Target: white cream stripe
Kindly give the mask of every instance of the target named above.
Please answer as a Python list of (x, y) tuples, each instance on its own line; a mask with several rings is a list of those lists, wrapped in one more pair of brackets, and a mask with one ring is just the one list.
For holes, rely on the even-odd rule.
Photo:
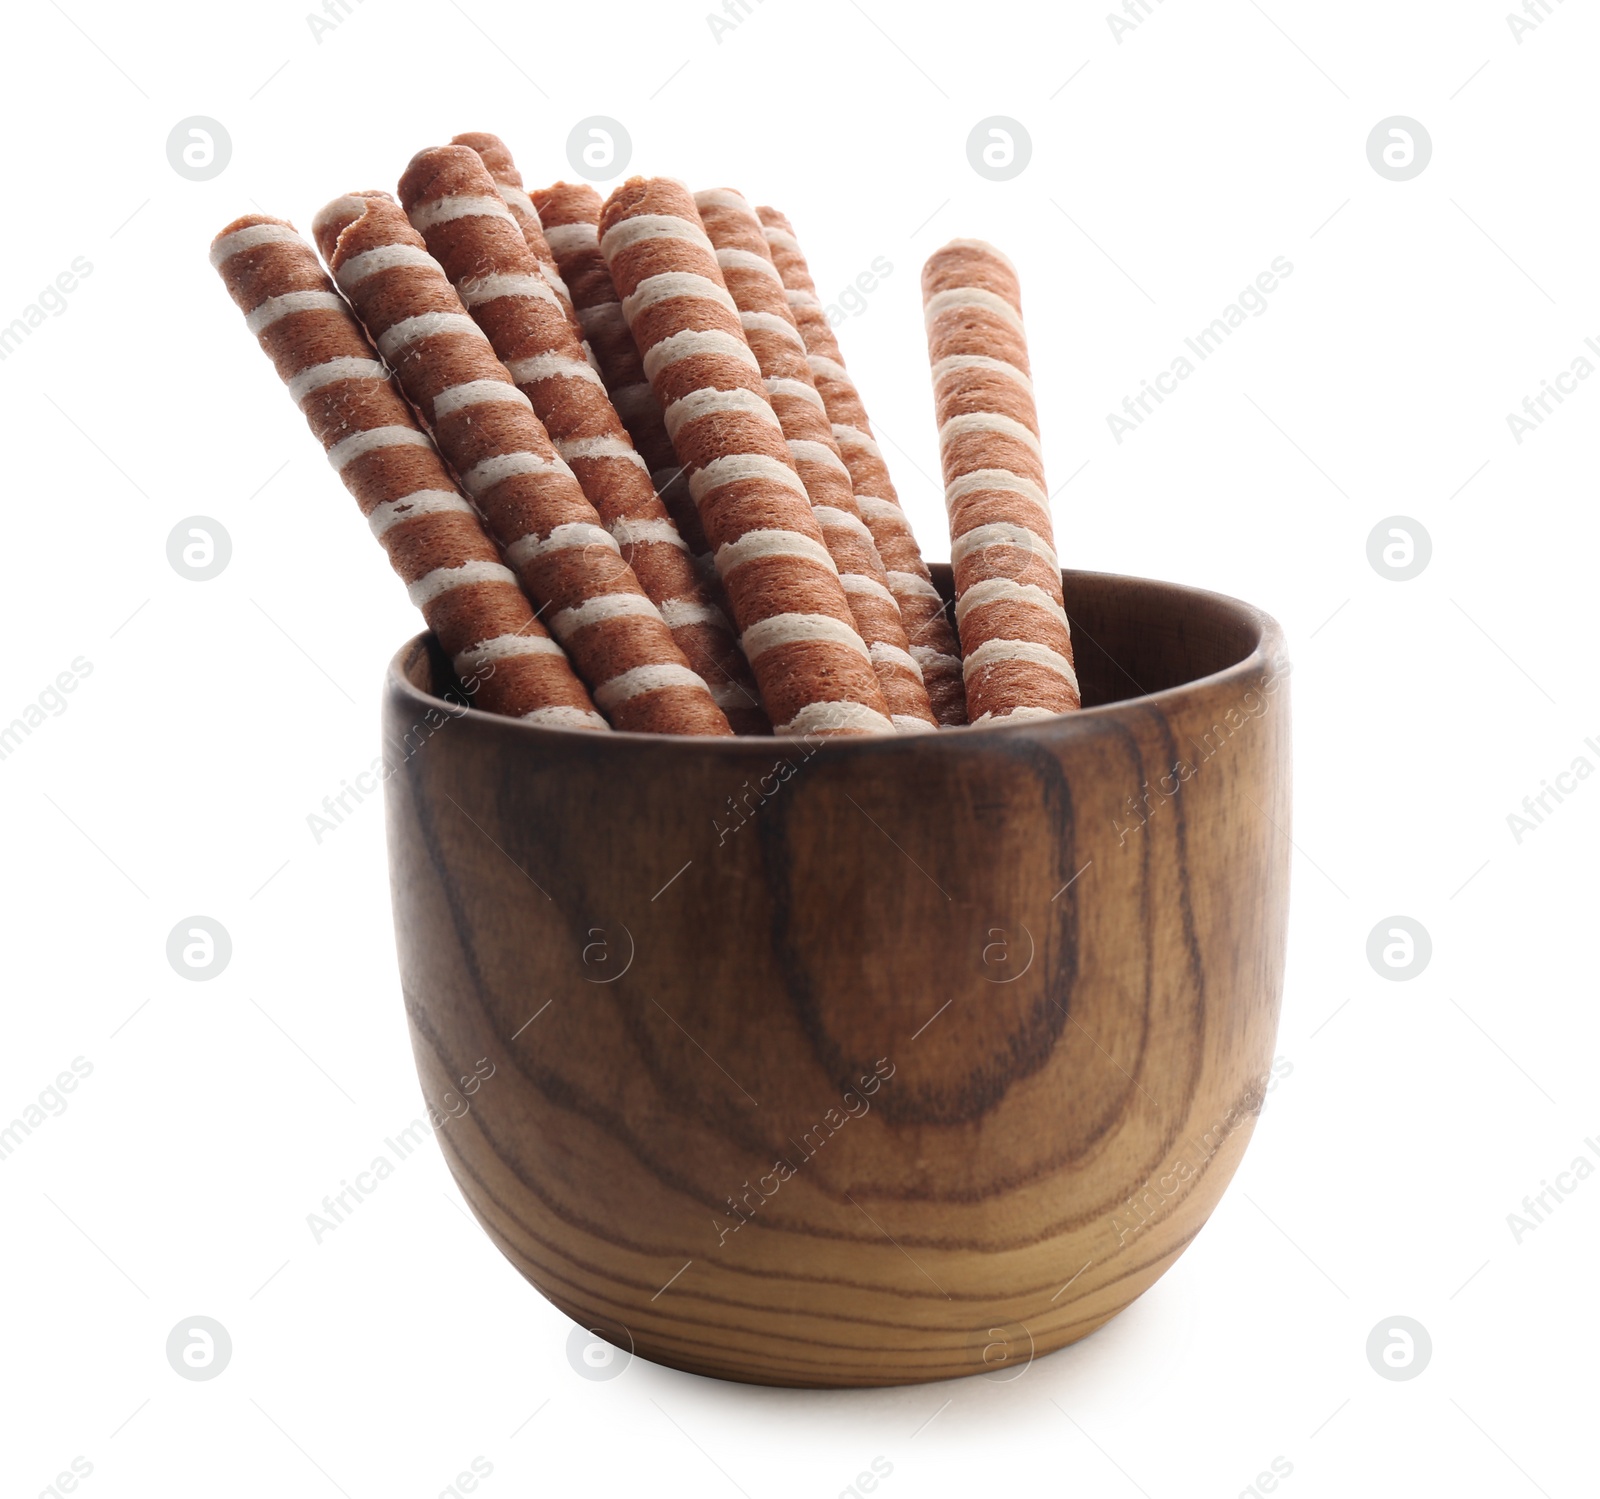
[(377, 361), (359, 357), (345, 356), (308, 367), (285, 383), (292, 398), (298, 405), (312, 392), (329, 384), (352, 379), (368, 379), (387, 380), (389, 372), (385, 365)]
[(715, 206), (728, 208), (748, 213), (752, 211), (748, 199), (736, 190), (728, 189), (708, 189), (695, 192), (694, 199), (697, 207)]
[(972, 721), (975, 726), (990, 723), (999, 723), (1017, 719), (1042, 719), (1060, 716), (1055, 710), (1028, 706), (1017, 706), (1002, 712), (988, 711)]
[(565, 653), (556, 641), (545, 635), (533, 635), (510, 633), (489, 638), (465, 649), (456, 655), (453, 664), (458, 674), (466, 675), (490, 663), (522, 657), (539, 656), (564, 657)]
[(872, 544), (872, 535), (864, 521), (857, 516), (832, 506), (816, 505), (813, 509), (813, 514), (819, 525), (826, 528), (843, 529), (848, 530), (859, 539), (869, 544)]
[(671, 520), (666, 518), (633, 519), (623, 518), (612, 523), (610, 527), (611, 534), (620, 547), (663, 544), (670, 545), (687, 552), (687, 545)]
[(1000, 374), (1020, 384), (1031, 394), (1034, 388), (1029, 375), (1010, 362), (985, 355), (962, 354), (949, 356), (936, 362), (931, 370), (935, 386), (948, 377), (970, 371), (980, 371)]
[(797, 327), (789, 320), (777, 314), (756, 311), (740, 313), (741, 326), (746, 330), (762, 331), (780, 336), (803, 350), (804, 340)]
[(1048, 512), (1049, 501), (1044, 491), (1034, 482), (1009, 470), (999, 469), (978, 469), (959, 476), (948, 483), (945, 489), (946, 504), (950, 504), (972, 493), (987, 490), (1009, 491), (1023, 494)]
[(800, 254), (800, 246), (798, 240), (788, 232), (773, 227), (763, 226), (763, 232), (769, 244), (783, 248), (796, 254)]
[(833, 446), (819, 442), (802, 439), (790, 439), (787, 444), (792, 459), (798, 464), (802, 462), (812, 463), (836, 470), (848, 478), (850, 472)]
[(826, 411), (823, 399), (814, 386), (803, 381), (781, 377), (768, 377), (765, 382), (770, 397), (785, 396), (803, 400), (820, 410)]
[(459, 566), (434, 569), (409, 586), (408, 594), (414, 607), (423, 608), (445, 594), (463, 586), (492, 582), (506, 582), (516, 586), (518, 580), (508, 568), (498, 563), (486, 561), (472, 561)]
[(742, 536), (718, 549), (715, 558), (718, 573), (725, 577), (736, 568), (749, 562), (781, 557), (791, 557), (815, 563), (837, 575), (836, 564), (823, 544), (801, 533), (773, 528), (762, 528), (749, 531)]
[(692, 391), (666, 407), (663, 416), (668, 434), (674, 440), (685, 425), (711, 415), (741, 414), (754, 417), (770, 427), (781, 431), (781, 425), (769, 402), (761, 394), (741, 388), (722, 390), (707, 387)]
[(567, 706), (549, 706), (535, 709), (521, 716), (521, 721), (541, 727), (579, 728), (588, 729), (610, 729), (609, 723), (596, 712)]
[(898, 715), (892, 715), (892, 721), (896, 732), (901, 734), (916, 733), (930, 733), (937, 732), (939, 725), (908, 715)]
[(841, 382), (850, 382), (850, 377), (844, 366), (827, 357), (808, 354), (808, 366), (813, 374), (828, 377)]
[(495, 179), (496, 191), (509, 205), (513, 205), (524, 213), (543, 228), (537, 209), (528, 193), (520, 186)]
[(666, 600), (660, 605), (660, 612), (669, 629), (675, 630), (692, 625), (709, 624), (727, 626), (727, 620), (722, 611), (714, 606), (679, 598)]
[(1012, 438), (1022, 443), (1036, 454), (1043, 454), (1039, 437), (1022, 422), (998, 413), (978, 412), (953, 416), (939, 431), (939, 441), (942, 448), (959, 437), (975, 434), (999, 435)]
[(553, 306), (560, 307), (559, 299), (543, 277), (535, 274), (519, 273), (499, 273), (476, 277), (463, 277), (457, 289), (464, 305), (471, 308), (504, 298), (521, 298), (545, 302)]
[(889, 571), (887, 576), (891, 589), (898, 595), (909, 595), (927, 598), (943, 602), (942, 597), (933, 583), (929, 580), (915, 574), (898, 571)]
[(1043, 610), (1065, 630), (1069, 628), (1065, 610), (1046, 591), (1033, 584), (1023, 585), (1010, 578), (993, 578), (983, 580), (967, 588), (956, 601), (955, 612), (958, 626), (962, 625), (971, 611), (993, 603), (1019, 604)]
[(1054, 549), (1040, 536), (1026, 527), (1007, 522), (993, 522), (978, 526), (954, 539), (952, 543), (952, 566), (959, 565), (974, 553), (996, 546), (1020, 547), (1041, 558), (1053, 569), (1059, 569)]
[(819, 297), (812, 293), (798, 290), (786, 290), (786, 299), (792, 308), (818, 308), (822, 305)]
[(403, 319), (385, 332), (377, 341), (379, 352), (389, 359), (414, 344), (428, 338), (444, 334), (471, 335), (486, 342), (486, 338), (473, 320), (464, 314), (439, 312), (430, 312)]
[(469, 217), (483, 217), (500, 218), (516, 226), (516, 220), (499, 193), (495, 195), (467, 195), (445, 196), (430, 202), (420, 203), (407, 215), (413, 227), (422, 232), (441, 224)]
[(890, 720), (867, 705), (848, 701), (830, 701), (807, 704), (787, 723), (774, 729), (775, 734), (784, 737), (802, 736), (832, 729), (863, 730), (869, 732), (893, 733), (894, 727)]
[(370, 452), (383, 448), (397, 446), (417, 446), (431, 449), (433, 445), (430, 439), (418, 429), (405, 426), (391, 425), (358, 432), (342, 440), (327, 450), (327, 459), (336, 471), (341, 471), (351, 463)]
[(925, 302), (925, 321), (930, 326), (944, 313), (954, 310), (980, 309), (999, 315), (1020, 331), (1024, 328), (1021, 314), (999, 295), (974, 287), (958, 287), (937, 293)]
[(898, 603), (889, 589), (869, 575), (853, 573), (842, 573), (839, 578), (847, 595), (852, 593), (871, 596), (891, 604)]
[(580, 222), (563, 225), (544, 227), (544, 234), (553, 253), (560, 257), (585, 249), (598, 247), (599, 241), (598, 226)]
[(731, 312), (737, 311), (733, 298), (721, 285), (707, 277), (692, 272), (670, 271), (648, 277), (641, 281), (633, 293), (622, 300), (624, 314), (631, 323), (640, 312), (663, 302), (678, 299), (711, 300)]
[(374, 274), (400, 267), (421, 267), (441, 270), (436, 261), (424, 249), (404, 244), (393, 244), (378, 247), (351, 257), (343, 263), (335, 273), (335, 280), (342, 289), (348, 290)]
[(709, 251), (714, 250), (711, 242), (701, 226), (691, 221), (672, 215), (641, 214), (616, 223), (600, 240), (600, 249), (608, 262), (630, 246), (652, 238), (675, 238), (687, 240)]
[(420, 517), (451, 513), (470, 515), (476, 514), (469, 502), (456, 492), (444, 490), (420, 490), (394, 500), (381, 503), (366, 517), (374, 536), (380, 538), (396, 525)]
[(544, 539), (533, 533), (520, 539), (507, 548), (507, 558), (514, 566), (521, 567), (533, 560), (559, 552), (596, 546), (618, 553), (617, 544), (603, 528), (584, 522), (569, 522), (556, 526)]
[(857, 493), (855, 497), (862, 514), (870, 521), (876, 521), (897, 528), (907, 528), (906, 518), (900, 506), (892, 501), (868, 494)]
[(709, 329), (685, 329), (662, 339), (642, 355), (647, 378), (654, 380), (663, 370), (685, 358), (700, 356), (718, 356), (733, 357), (759, 373), (759, 363), (743, 338), (721, 330)]
[(622, 592), (591, 597), (580, 604), (560, 611), (552, 617), (549, 627), (553, 635), (563, 642), (579, 631), (599, 623), (626, 617), (638, 617), (660, 620), (660, 614), (653, 602), (645, 594)]
[(540, 274), (563, 304), (571, 306), (570, 292), (559, 272), (553, 265), (540, 262), (538, 268)]
[(736, 248), (719, 248), (716, 252), (717, 263), (723, 270), (734, 269), (753, 271), (769, 277), (781, 286), (781, 275), (770, 259), (756, 253)]
[(642, 471), (648, 473), (647, 463), (626, 438), (602, 436), (583, 438), (554, 439), (553, 444), (562, 458), (568, 461), (591, 459), (617, 459), (632, 463)]
[(719, 457), (691, 475), (689, 482), (690, 494), (698, 506), (709, 493), (726, 484), (754, 479), (781, 484), (809, 502), (809, 497), (799, 476), (789, 465), (769, 456), (760, 454), (732, 454)]
[(958, 658), (947, 653), (941, 652), (931, 647), (912, 645), (909, 650), (922, 668), (925, 674), (930, 671), (936, 674), (942, 671), (959, 670), (961, 665)]
[(1077, 692), (1078, 680), (1070, 662), (1057, 652), (1044, 645), (1029, 641), (1001, 639), (993, 639), (983, 643), (965, 657), (963, 664), (964, 678), (970, 681), (973, 675), (992, 665), (1004, 662), (1021, 662), (1046, 668), (1065, 678)]
[(519, 475), (540, 475), (552, 473), (571, 473), (570, 469), (559, 456), (550, 459), (525, 451), (493, 456), (482, 461), (462, 476), (464, 486), (473, 497), (479, 497), (507, 478)]
[(302, 238), (291, 226), (274, 224), (248, 226), (216, 242), (209, 252), (211, 265), (219, 269), (225, 261), (233, 256), (266, 244), (287, 242), (305, 244)]
[(557, 353), (546, 353), (540, 355), (508, 361), (506, 366), (513, 379), (520, 384), (530, 384), (553, 378), (574, 379), (593, 384), (604, 390), (604, 383), (587, 360), (576, 360), (566, 355)]
[(875, 641), (869, 645), (869, 655), (875, 664), (890, 664), (911, 672), (920, 682), (923, 678), (923, 674), (920, 666), (907, 650), (882, 641)]
[(865, 452), (872, 456), (882, 460), (882, 454), (879, 447), (871, 436), (851, 426), (833, 424), (832, 433), (836, 443), (841, 449), (854, 448)]
[(328, 310), (348, 312), (347, 304), (336, 293), (320, 290), (308, 290), (284, 294), (265, 300), (247, 315), (246, 322), (250, 332), (258, 336), (267, 328), (283, 318), (299, 312), (315, 310)]
[(829, 615), (806, 613), (784, 613), (756, 622), (742, 634), (740, 642), (746, 656), (752, 663), (768, 651), (795, 644), (827, 644), (845, 647), (870, 660), (867, 646), (853, 627)]
[(516, 386), (500, 379), (478, 379), (447, 388), (434, 397), (433, 408), (434, 421), (439, 421), (467, 407), (484, 404), (505, 403), (520, 405), (531, 411), (531, 402)]
[(600, 685), (593, 694), (598, 706), (609, 711), (624, 702), (645, 694), (672, 688), (687, 687), (708, 691), (703, 679), (685, 664), (644, 664), (624, 672)]

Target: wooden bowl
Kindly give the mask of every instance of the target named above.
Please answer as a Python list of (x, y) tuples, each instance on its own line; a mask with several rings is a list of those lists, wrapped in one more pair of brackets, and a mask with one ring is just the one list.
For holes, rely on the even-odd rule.
[(1287, 666), (1278, 625), (1243, 602), (1162, 582), (1069, 571), (1064, 578), (1086, 708), (1076, 715), (923, 736), (839, 741), (689, 739), (540, 729), (439, 701), (450, 671), (427, 636), (409, 643), (389, 667), (385, 709), (389, 842), (400, 966), (421, 1080), (443, 1151), (468, 1202), (506, 1257), (551, 1301), (598, 1336), (658, 1362), (727, 1379), (792, 1386), (881, 1385), (1020, 1371), (1027, 1360), (1089, 1334), (1153, 1284), (1197, 1234), (1233, 1174), (1260, 1108), (1272, 1058), (1285, 949), (1290, 810)]

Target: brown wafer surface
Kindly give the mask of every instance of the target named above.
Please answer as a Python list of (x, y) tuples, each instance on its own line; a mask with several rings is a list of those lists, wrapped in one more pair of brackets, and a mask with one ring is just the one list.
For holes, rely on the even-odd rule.
[(919, 662), (911, 655), (900, 608), (888, 586), (885, 567), (855, 498), (853, 484), (809, 368), (806, 349), (758, 218), (743, 196), (727, 188), (696, 193), (695, 202), (765, 383), (767, 397), (776, 415), (791, 458), (811, 500), (813, 512), (846, 591), (859, 633), (866, 643), (894, 724), (901, 733), (935, 729), (936, 725)]
[(340, 475), (458, 673), (473, 706), (549, 726), (608, 729), (562, 650), (539, 622), (525, 594), (398, 389), (362, 328), (323, 271), (311, 246), (284, 220), (252, 214), (227, 225), (212, 242), (211, 262)]
[(680, 461), (688, 467), (691, 490), (769, 714), (779, 734), (851, 734), (893, 732), (876, 673), (766, 393), (766, 387), (690, 193), (671, 179), (635, 179), (618, 188), (603, 207), (600, 244)]
[(731, 734), (727, 720), (672, 638), (671, 633), (532, 409), (401, 208), (390, 201), (351, 198), (342, 226), (332, 205), (319, 218), (335, 236), (330, 267), (380, 353), (393, 365), (401, 386), (482, 512), (490, 529), (602, 710), (617, 728), (677, 734)]
[(602, 202), (597, 192), (586, 184), (557, 183), (532, 195), (546, 227), (546, 236), (568, 286), (609, 394), (647, 466), (659, 493), (705, 576), (715, 581), (711, 551), (689, 490), (686, 468), (678, 460), (664, 422), (661, 405), (651, 387), (608, 268), (598, 245)]
[(933, 253), (923, 270), (922, 287), (952, 546), (957, 615), (969, 709), (975, 722), (1053, 714), (1077, 709), (1081, 702), (1053, 537), (1017, 275), (1007, 257), (983, 241), (960, 239)]
[(658, 496), (648, 472), (550, 286), (539, 276), (538, 263), (517, 224), (511, 222), (483, 158), (471, 148), (454, 145), (419, 152), (400, 181), (400, 202), (531, 406), (673, 633), (674, 638), (738, 733), (770, 732), (751, 673), (724, 614), (707, 595), (684, 542)]
[(852, 481), (855, 498), (885, 566), (888, 585), (899, 606), (912, 655), (919, 661), (935, 717), (941, 726), (952, 727), (968, 722), (959, 646), (943, 600), (936, 589), (871, 428), (862, 398), (847, 369), (790, 221), (776, 209), (761, 206), (756, 210), (806, 348), (809, 366)]

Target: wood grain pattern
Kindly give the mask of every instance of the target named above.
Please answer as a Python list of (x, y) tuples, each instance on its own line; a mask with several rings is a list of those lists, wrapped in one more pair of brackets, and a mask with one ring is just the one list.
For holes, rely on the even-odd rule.
[(818, 743), (559, 734), (472, 712), (445, 721), (429, 691), (449, 670), (424, 636), (395, 657), (385, 700), (389, 838), (401, 969), (423, 1091), (435, 1103), (488, 1061), (495, 1070), (437, 1136), (467, 1200), (502, 1251), (557, 1307), (641, 1356), (711, 1376), (789, 1386), (879, 1386), (1002, 1369), (1087, 1335), (1155, 1282), (1200, 1230), (1237, 1165), (1265, 1093), (1280, 998), (1288, 887), (1289, 733), (1287, 667), (1278, 626), (1246, 604), (1175, 585), (1069, 571), (1064, 580), (1086, 710), (1073, 716), (915, 737)]

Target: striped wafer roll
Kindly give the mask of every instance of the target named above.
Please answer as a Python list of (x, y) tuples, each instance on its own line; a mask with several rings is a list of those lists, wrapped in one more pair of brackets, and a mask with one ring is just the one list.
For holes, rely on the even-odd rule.
[(539, 212), (526, 190), (508, 147), (498, 136), (484, 132), (469, 132), (453, 136), (451, 145), (469, 148), (481, 158), (499, 194), (512, 214), (539, 266), (539, 272), (555, 294), (575, 335), (583, 346), (585, 357), (594, 361), (569, 290), (544, 232)]
[(539, 623), (526, 596), (400, 393), (350, 309), (323, 272), (311, 247), (283, 220), (253, 214), (230, 223), (212, 242), (211, 261), (379, 540), (478, 707), (548, 726), (608, 730), (560, 647)]
[(548, 612), (549, 631), (561, 642), (602, 712), (620, 729), (679, 734), (731, 734), (727, 720), (685, 658), (543, 426), (397, 203), (357, 198), (350, 205), (356, 216), (338, 230), (329, 269), (472, 498), (536, 604)]
[(402, 206), (544, 425), (557, 452), (573, 470), (583, 490), (672, 631), (675, 641), (739, 733), (771, 732), (759, 705), (755, 683), (725, 615), (706, 595), (685, 544), (656, 493), (647, 470), (548, 284), (538, 276), (537, 262), (498, 194), (480, 155), (463, 145), (418, 152), (399, 184)]
[(957, 619), (969, 708), (975, 722), (1011, 717), (1038, 717), (1081, 707), (1050, 516), (1017, 277), (1007, 257), (982, 241), (954, 240), (931, 256), (923, 270), (922, 285), (952, 547)]
[(888, 587), (885, 568), (856, 501), (852, 483), (807, 362), (806, 350), (757, 216), (742, 195), (727, 189), (697, 192), (695, 202), (763, 379), (793, 462), (811, 500), (813, 512), (846, 591), (859, 633), (866, 642), (895, 726), (901, 732), (930, 731), (937, 728), (919, 664), (911, 654), (899, 607)]
[(680, 460), (689, 468), (690, 486), (768, 712), (778, 734), (856, 734), (894, 731), (871, 660), (801, 483), (692, 198), (685, 187), (668, 179), (633, 179), (618, 188), (604, 206), (600, 243)]
[(886, 568), (888, 585), (900, 608), (912, 654), (920, 664), (936, 720), (944, 728), (968, 722), (959, 647), (942, 599), (936, 590), (871, 429), (860, 394), (844, 366), (842, 354), (789, 221), (775, 209), (759, 207), (757, 213), (806, 346), (810, 368), (853, 483), (856, 500)]
[(661, 406), (650, 385), (599, 244), (599, 225), (602, 206), (598, 193), (587, 184), (558, 184), (533, 194), (553, 253), (569, 288), (611, 399), (651, 472), (653, 482), (706, 577), (716, 578), (710, 548), (689, 490), (686, 471), (678, 459), (665, 426)]

